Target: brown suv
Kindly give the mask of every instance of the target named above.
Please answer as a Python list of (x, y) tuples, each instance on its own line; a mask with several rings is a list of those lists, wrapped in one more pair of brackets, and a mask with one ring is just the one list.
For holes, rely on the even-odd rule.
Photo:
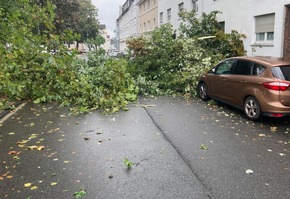
[(282, 59), (271, 57), (235, 57), (224, 60), (214, 67), (208, 72), (204, 74), (200, 77), (198, 88), (200, 98), (205, 101), (209, 100), (210, 98), (227, 103), (238, 108), (243, 109), (245, 114), (249, 119), (254, 120), (260, 119), (262, 115), (277, 117), (281, 117), (287, 114), (290, 114), (290, 62), (283, 61)]

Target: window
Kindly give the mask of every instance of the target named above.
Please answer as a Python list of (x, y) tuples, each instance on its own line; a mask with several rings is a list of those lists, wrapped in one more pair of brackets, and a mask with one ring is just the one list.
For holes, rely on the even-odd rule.
[(161, 12), (160, 15), (160, 24), (164, 23), (163, 22), (163, 12)]
[(171, 9), (168, 9), (167, 12), (167, 20), (170, 21), (171, 19)]
[(197, 1), (199, 0), (192, 0), (193, 6), (193, 10), (196, 12), (198, 12), (198, 5)]
[(153, 22), (153, 29), (155, 29), (156, 25), (156, 19), (154, 17)]
[(148, 10), (150, 10), (150, 4), (151, 0), (148, 0)]
[(236, 64), (234, 69), (233, 74), (240, 75), (250, 75), (253, 73), (251, 72), (253, 63), (248, 61), (240, 60), (238, 60)]
[(148, 28), (149, 32), (151, 29), (150, 25), (151, 26), (150, 21), (148, 21), (148, 22)]
[(145, 6), (145, 3), (143, 3), (143, 12), (144, 14), (146, 10)]
[(225, 31), (225, 22), (223, 21), (224, 22), (219, 22), (219, 29), (223, 31), (224, 33)]
[(256, 16), (255, 19), (255, 26), (256, 42), (273, 42), (274, 38), (274, 28), (275, 14), (267, 14), (269, 15)]
[(215, 73), (218, 74), (230, 74), (231, 68), (234, 62), (234, 60), (227, 60), (219, 64), (216, 68), (216, 69)]
[(253, 67), (253, 70), (252, 74), (255, 75), (259, 76), (262, 75), (262, 74), (265, 70), (266, 68), (263, 66), (259, 64), (255, 63)]
[(156, 6), (156, 0), (153, 1), (153, 6)]
[(143, 32), (147, 31), (146, 30), (146, 22), (144, 22), (144, 27)]
[(272, 73), (274, 76), (275, 77), (279, 79), (286, 80), (290, 81), (290, 66), (285, 65), (287, 66), (274, 67), (271, 69)]
[(179, 12), (183, 11), (184, 9), (184, 3), (183, 2), (179, 4), (178, 5)]

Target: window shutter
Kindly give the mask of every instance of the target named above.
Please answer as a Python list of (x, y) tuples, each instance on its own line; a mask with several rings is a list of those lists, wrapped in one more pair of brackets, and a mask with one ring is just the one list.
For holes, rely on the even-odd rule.
[(258, 16), (254, 17), (256, 18), (256, 24), (255, 31), (256, 33), (269, 32), (274, 32), (274, 28), (275, 14), (269, 14), (267, 15)]

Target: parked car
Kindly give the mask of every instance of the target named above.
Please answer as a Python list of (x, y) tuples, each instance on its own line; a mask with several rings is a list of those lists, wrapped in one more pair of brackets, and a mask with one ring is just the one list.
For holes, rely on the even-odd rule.
[(268, 57), (234, 57), (222, 61), (208, 72), (202, 75), (199, 80), (198, 89), (199, 95), (202, 100), (205, 101), (212, 99), (223, 102), (243, 110), (247, 118), (251, 120), (259, 120), (262, 116), (281, 117), (290, 114), (290, 62), (284, 61), (280, 58)]

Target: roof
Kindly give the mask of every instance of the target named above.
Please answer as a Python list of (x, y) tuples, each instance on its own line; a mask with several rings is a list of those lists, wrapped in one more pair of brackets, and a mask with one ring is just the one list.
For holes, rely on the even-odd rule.
[(283, 59), (279, 57), (263, 56), (243, 56), (239, 57), (233, 57), (233, 59), (239, 59), (253, 61), (261, 64), (267, 66), (275, 66), (286, 65), (290, 65), (290, 61), (288, 60), (283, 60)]

